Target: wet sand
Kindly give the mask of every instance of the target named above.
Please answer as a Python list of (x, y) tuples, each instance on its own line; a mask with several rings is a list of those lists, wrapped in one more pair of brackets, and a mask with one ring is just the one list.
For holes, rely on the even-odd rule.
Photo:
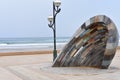
[[(22, 52), (26, 54), (27, 55), (20, 55), (16, 54), (7, 56), (8, 55), (2, 56), (1, 54), (0, 59), (0, 80), (102, 80), (120, 80), (120, 49), (118, 49), (116, 54), (109, 68), (110, 69), (99, 69), (95, 68), (81, 67), (51, 67), (52, 63), (52, 54), (47, 54), (47, 53), (51, 53), (51, 51), (49, 52), (49, 51), (45, 53), (45, 52), (38, 51), (38, 54), (33, 51), (33, 52), (30, 53), (32, 54), (31, 56), (29, 52)], [(17, 51), (16, 53), (18, 53)], [(36, 55), (33, 55), (34, 54)]]
[[(30, 55), (43, 54), (50, 54), (54, 52), (51, 50), (38, 50), (36, 51), (23, 51), (11, 52), (0, 52), (0, 56), (9, 56), (22, 55)], [(61, 50), (57, 50), (58, 54), (60, 51)]]

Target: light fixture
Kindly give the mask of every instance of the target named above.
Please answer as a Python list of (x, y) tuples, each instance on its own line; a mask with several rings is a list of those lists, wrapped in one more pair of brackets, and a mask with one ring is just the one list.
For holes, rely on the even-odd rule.
[(48, 16), (48, 20), (49, 22), (53, 22), (53, 16)]
[(60, 0), (56, 0), (53, 2), (56, 7), (59, 7), (61, 5), (61, 1)]
[(53, 16), (49, 16), (48, 19), (49, 23), (50, 22), (48, 25), (51, 29), (52, 27), (54, 38), (54, 44), (53, 57), (53, 62), (55, 60), (57, 56), (56, 43), (56, 18), (57, 14), (61, 11), (61, 8), (58, 7), (61, 5), (61, 1), (60, 0), (56, 0), (54, 1), (53, 2)]

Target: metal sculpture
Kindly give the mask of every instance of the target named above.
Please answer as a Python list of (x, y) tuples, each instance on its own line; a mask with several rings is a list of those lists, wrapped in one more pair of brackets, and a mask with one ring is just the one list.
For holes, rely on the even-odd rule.
[(104, 15), (99, 15), (91, 18), (82, 25), (76, 32), (73, 36), (71, 40), (67, 43), (60, 53), (60, 54), (55, 60), (53, 64), (53, 67), (67, 67), (84, 66), (95, 67), (99, 68), (106, 69), (108, 68), (116, 52), (116, 47), (117, 49), (119, 39), (118, 38), (118, 33), (117, 29), (115, 25), (111, 19)]

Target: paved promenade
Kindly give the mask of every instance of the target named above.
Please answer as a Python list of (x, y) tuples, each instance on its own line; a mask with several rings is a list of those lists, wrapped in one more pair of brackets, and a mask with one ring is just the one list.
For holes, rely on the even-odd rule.
[(120, 50), (117, 50), (117, 52), (112, 63), (109, 68), (104, 70), (92, 68), (78, 67), (71, 67), (53, 68), (51, 67), (52, 63), (52, 54), (43, 54), (29, 55), (25, 55), (7, 56), (0, 56), (0, 80), (102, 80), (120, 80)]

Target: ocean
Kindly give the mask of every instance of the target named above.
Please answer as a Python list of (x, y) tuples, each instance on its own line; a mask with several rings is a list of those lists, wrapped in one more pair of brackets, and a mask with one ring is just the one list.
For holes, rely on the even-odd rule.
[[(31, 51), (42, 50), (47, 50), (47, 49), (51, 50), (49, 49), (53, 50), (53, 37), (40, 37), (38, 38), (0, 38), (0, 52), (12, 52), (27, 51)], [(60, 49), (69, 41), (70, 37), (58, 37), (56, 40), (57, 44), (55, 45), (57, 45), (57, 49)]]
[[(0, 38), (0, 52), (12, 52), (27, 51), (31, 51), (46, 50), (53, 50), (53, 37), (40, 37), (38, 38)], [(66, 43), (70, 40), (70, 37), (59, 37), (55, 40), (57, 40), (57, 44), (55, 45), (57, 45), (57, 49), (62, 49)], [(119, 41), (119, 47), (120, 45), (120, 39)]]

